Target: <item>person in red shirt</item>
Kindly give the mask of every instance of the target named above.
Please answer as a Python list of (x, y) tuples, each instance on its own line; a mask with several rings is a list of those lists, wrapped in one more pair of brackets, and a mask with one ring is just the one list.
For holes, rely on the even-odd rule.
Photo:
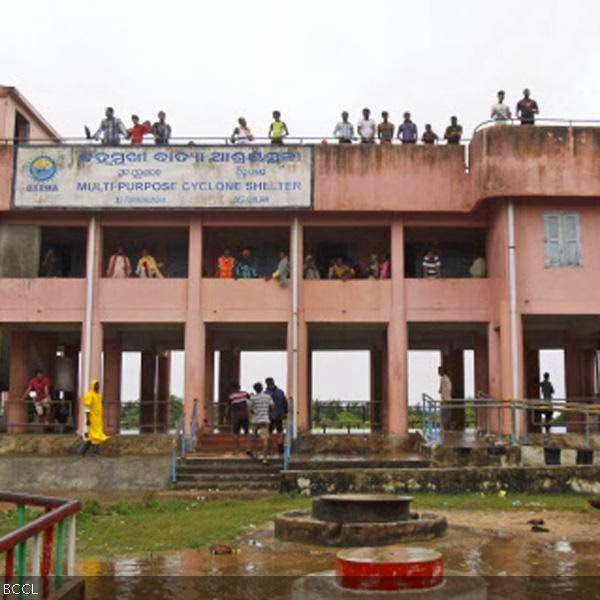
[(51, 403), (50, 389), (52, 384), (51, 380), (46, 376), (42, 370), (38, 369), (35, 373), (34, 377), (29, 381), (21, 399), (22, 401), (26, 399), (30, 393), (34, 393), (34, 408), (37, 417), (47, 423), (50, 421)]
[(138, 115), (132, 115), (131, 118), (134, 126), (127, 130), (129, 136), (131, 140), (131, 145), (138, 145), (143, 143), (144, 135), (152, 133), (152, 127), (149, 121), (145, 121), (141, 124)]
[(249, 429), (249, 421), (247, 401), (250, 396), (247, 392), (241, 390), (238, 383), (231, 384), (231, 391), (228, 398), (229, 403), (228, 408), (229, 417), (232, 427), (232, 431), (236, 437), (236, 449), (235, 454), (239, 453), (240, 439), (243, 430), (243, 435), (248, 435)]

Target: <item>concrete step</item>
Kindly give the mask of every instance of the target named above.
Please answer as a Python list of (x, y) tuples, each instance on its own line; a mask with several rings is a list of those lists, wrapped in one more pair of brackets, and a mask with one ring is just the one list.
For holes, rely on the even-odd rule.
[(305, 470), (309, 471), (320, 470), (356, 469), (401, 468), (426, 468), (430, 466), (430, 461), (423, 458), (391, 460), (343, 460), (291, 460), (289, 466), (289, 470)]
[(182, 480), (171, 485), (171, 489), (200, 490), (238, 491), (275, 491), (279, 490), (279, 480), (268, 482), (239, 482), (233, 481), (207, 482), (192, 480), (193, 481)]
[(259, 473), (237, 474), (195, 473), (183, 472), (177, 471), (177, 479), (204, 481), (237, 481), (242, 482), (265, 481), (270, 481), (279, 480), (281, 474), (277, 473)]

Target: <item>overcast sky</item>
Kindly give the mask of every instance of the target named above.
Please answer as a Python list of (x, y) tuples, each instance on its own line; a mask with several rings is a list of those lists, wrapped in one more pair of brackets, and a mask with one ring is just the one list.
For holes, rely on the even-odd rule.
[(600, 79), (597, 72), (600, 6), (597, 0), (554, 1), (439, 1), (271, 0), (206, 2), (138, 0), (90, 2), (74, 0), (3, 2), (0, 44), (0, 78), (3, 84), (16, 85), (63, 136), (81, 136), (83, 123), (96, 126), (106, 105), (112, 105), (126, 123), (133, 112), (152, 120), (160, 108), (165, 110), (177, 136), (228, 135), (238, 115), (245, 115), (256, 135), (266, 135), (272, 109), (279, 108), (293, 135), (329, 135), (342, 109), (348, 109), (354, 121), (363, 105), (371, 107), (378, 117), (382, 108), (390, 111), (392, 120), (398, 122), (403, 111), (409, 109), (420, 127), (430, 121), (439, 132), (454, 113), (468, 132), (486, 117), (499, 87), (507, 90), (507, 99), (513, 108), (524, 86), (529, 86), (545, 117), (599, 118)]
[[(365, 105), (378, 117), (381, 110), (390, 110), (391, 120), (398, 123), (404, 110), (410, 110), (420, 129), (429, 121), (439, 133), (455, 113), (468, 135), (477, 124), (487, 118), (497, 90), (504, 87), (512, 109), (526, 85), (540, 105), (542, 117), (600, 118), (600, 80), (598, 73), (600, 4), (595, 0), (482, 1), (319, 0), (186, 2), (131, 1), (31, 0), (3, 2), (0, 44), (0, 83), (16, 86), (63, 136), (82, 136), (84, 123), (95, 127), (109, 104), (127, 124), (132, 113), (151, 120), (163, 108), (176, 136), (229, 135), (238, 115), (246, 116), (255, 135), (266, 135), (272, 109), (280, 109), (292, 135), (329, 136), (341, 110), (348, 109), (354, 122)], [(332, 380), (331, 372), (362, 373), (360, 356), (349, 368), (331, 368), (335, 361), (325, 356), (323, 373), (329, 373), (328, 386), (314, 394), (328, 395), (337, 389), (340, 396), (364, 397), (365, 377)], [(412, 367), (411, 396), (437, 387), (433, 374), (437, 359), (432, 355)], [(177, 392), (182, 384), (181, 354), (174, 370)], [(263, 375), (249, 366), (243, 373), (248, 382)], [(126, 370), (132, 383), (136, 378), (134, 362)], [(274, 359), (268, 369), (277, 371), (279, 363)]]

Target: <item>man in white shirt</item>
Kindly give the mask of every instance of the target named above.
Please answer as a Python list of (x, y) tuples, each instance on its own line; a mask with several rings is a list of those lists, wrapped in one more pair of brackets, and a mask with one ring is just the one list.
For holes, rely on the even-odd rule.
[(443, 431), (447, 431), (452, 428), (452, 407), (444, 407), (444, 404), (452, 402), (452, 382), (444, 367), (440, 366), (438, 369), (440, 380), (439, 392), (442, 405), (441, 410), (441, 423)]
[[(250, 422), (253, 429), (254, 437), (259, 436), (262, 442), (262, 453), (263, 457), (262, 462), (266, 465), (269, 451), (269, 435), (270, 413), (274, 406), (273, 400), (270, 395), (263, 391), (262, 383), (256, 382), (253, 387), (255, 393), (246, 401), (250, 412)], [(252, 437), (248, 436), (248, 449), (247, 454), (252, 456), (251, 444)]]
[(338, 122), (334, 129), (333, 136), (338, 139), (339, 144), (346, 143), (351, 143), (354, 136), (354, 126), (348, 121), (349, 115), (347, 111), (341, 112), (342, 121)]
[(511, 119), (511, 113), (510, 109), (508, 105), (504, 104), (505, 94), (504, 90), (500, 90), (497, 94), (498, 102), (491, 107), (491, 118), (498, 124), (504, 124)]
[(364, 108), (362, 112), (363, 118), (358, 123), (357, 127), (358, 133), (361, 139), (361, 143), (375, 143), (376, 124), (374, 120), (370, 118), (370, 109)]

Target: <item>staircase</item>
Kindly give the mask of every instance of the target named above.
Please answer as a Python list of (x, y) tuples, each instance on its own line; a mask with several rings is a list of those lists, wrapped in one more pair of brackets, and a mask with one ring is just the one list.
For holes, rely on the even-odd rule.
[(268, 464), (264, 465), (257, 460), (246, 457), (238, 457), (196, 454), (179, 461), (177, 468), (177, 481), (172, 485), (173, 489), (191, 489), (205, 491), (218, 491), (241, 492), (253, 491), (260, 492), (277, 492), (279, 488), (279, 473), (282, 467), (282, 459), (270, 459)]

